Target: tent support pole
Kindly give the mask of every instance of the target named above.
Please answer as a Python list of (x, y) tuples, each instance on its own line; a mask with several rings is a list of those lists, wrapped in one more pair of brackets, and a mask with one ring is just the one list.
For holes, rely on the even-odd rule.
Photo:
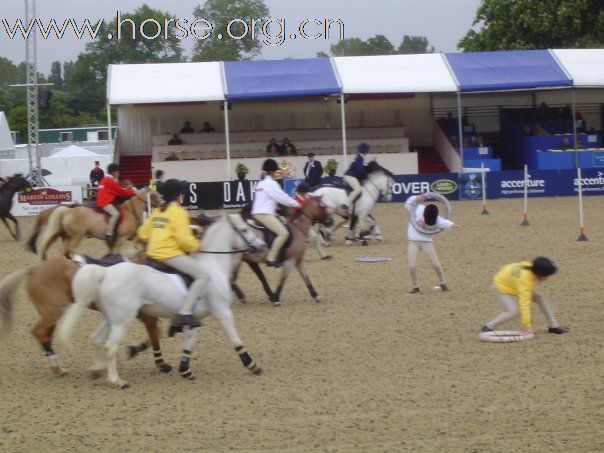
[(458, 118), (459, 144), (460, 156), (461, 163), (460, 167), (460, 171), (463, 171), (464, 165), (464, 159), (463, 136), (463, 131), (462, 114), (461, 93), (458, 89), (457, 96)]
[(571, 92), (572, 99), (571, 100), (572, 109), (571, 116), (572, 114), (573, 132), (573, 145), (574, 151), (575, 167), (578, 168), (579, 166), (578, 160), (577, 143), (577, 135), (576, 104), (575, 91), (572, 87)]
[(106, 106), (107, 112), (107, 125), (108, 139), (110, 147), (113, 145), (112, 132), (112, 125), (111, 110), (111, 106), (108, 102)]
[(228, 102), (226, 99), (223, 104), (224, 108), (224, 118), (225, 128), (226, 150), (226, 159), (227, 163), (226, 174), (226, 180), (232, 180), (231, 173), (231, 164), (230, 141), (229, 121), (228, 110)]
[(340, 96), (341, 111), (342, 133), (343, 155), (343, 172), (345, 172), (348, 166), (347, 161), (347, 139), (346, 128), (345, 105), (345, 97), (343, 93), (341, 93)]

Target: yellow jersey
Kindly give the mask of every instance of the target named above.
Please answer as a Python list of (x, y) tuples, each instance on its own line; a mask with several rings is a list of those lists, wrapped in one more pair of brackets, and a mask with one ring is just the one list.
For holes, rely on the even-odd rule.
[(497, 290), (501, 293), (518, 297), (518, 301), (520, 314), (521, 324), (526, 331), (531, 328), (531, 316), (530, 307), (533, 291), (535, 287), (537, 279), (536, 275), (532, 271), (532, 262), (524, 261), (526, 262), (514, 263), (503, 266), (494, 277), (493, 282)]
[(186, 210), (176, 203), (172, 202), (168, 206), (164, 212), (157, 208), (152, 211), (151, 215), (143, 225), (138, 228), (137, 235), (140, 240), (147, 243), (147, 247), (146, 254), (152, 258), (159, 260), (171, 258), (187, 253), (200, 250), (200, 241), (193, 234), (191, 230), (189, 217)]

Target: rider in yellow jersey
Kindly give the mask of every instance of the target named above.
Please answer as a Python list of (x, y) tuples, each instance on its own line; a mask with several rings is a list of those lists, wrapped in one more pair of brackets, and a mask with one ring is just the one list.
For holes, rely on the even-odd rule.
[(150, 217), (137, 231), (138, 238), (147, 244), (146, 254), (153, 259), (160, 261), (177, 270), (192, 277), (194, 281), (189, 290), (184, 303), (173, 322), (173, 326), (183, 326), (198, 327), (202, 324), (192, 316), (193, 307), (202, 294), (207, 276), (199, 261), (188, 254), (200, 250), (200, 241), (193, 235), (188, 214), (186, 210), (179, 205), (180, 196), (188, 189), (188, 182), (171, 179), (164, 183), (163, 190), (164, 203), (160, 207), (153, 210)]

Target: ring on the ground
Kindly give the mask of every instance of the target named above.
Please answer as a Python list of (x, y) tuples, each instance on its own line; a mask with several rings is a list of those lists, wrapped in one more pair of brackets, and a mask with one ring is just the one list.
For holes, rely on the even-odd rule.
[(504, 331), (498, 331), (482, 332), (477, 336), (480, 341), (502, 343), (516, 342), (530, 340), (534, 338), (534, 334), (526, 335), (527, 336), (520, 335), (519, 331), (506, 330)]
[[(430, 235), (439, 233), (443, 230), (434, 226), (421, 226), (418, 222), (415, 213), (416, 208), (419, 203), (417, 199), (411, 204), (412, 206), (410, 218), (411, 223), (416, 230), (422, 233)], [(442, 203), (445, 211), (443, 216), (440, 216), (450, 220), (451, 216), (451, 206), (448, 199), (442, 195), (438, 193), (433, 192), (423, 193), (424, 201), (436, 201)]]
[(355, 258), (355, 262), (370, 262), (368, 263), (379, 262), (390, 261), (391, 259), (387, 257), (358, 257), (360, 258)]

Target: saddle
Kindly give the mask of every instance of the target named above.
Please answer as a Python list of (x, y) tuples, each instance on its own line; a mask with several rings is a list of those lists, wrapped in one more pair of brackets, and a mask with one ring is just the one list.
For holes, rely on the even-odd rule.
[(98, 265), (104, 267), (109, 267), (126, 261), (121, 255), (117, 254), (109, 254), (99, 259), (93, 258), (87, 255), (80, 256), (80, 255), (74, 257), (74, 260), (83, 265), (86, 264), (93, 264)]
[[(241, 209), (240, 214), (246, 223), (251, 227), (259, 231), (263, 234), (263, 240), (270, 249), (277, 235), (254, 219), (251, 214), (252, 205), (249, 203)], [(289, 226), (285, 225), (288, 230), (289, 234), (288, 238), (279, 252), (278, 258), (281, 262), (282, 260), (284, 252), (291, 244), (293, 235)], [(289, 208), (284, 208), (287, 212), (289, 214)]]
[[(91, 208), (95, 213), (102, 214), (103, 216), (104, 222), (107, 224), (109, 221), (109, 215), (102, 209), (91, 203), (89, 203), (87, 207)], [(117, 206), (118, 211), (120, 215), (118, 222), (118, 227), (122, 222), (124, 218), (124, 213), (122, 207), (123, 206)]]
[(183, 280), (187, 288), (190, 288), (194, 280), (194, 279), (187, 274), (181, 272), (173, 268), (167, 264), (149, 257), (148, 256), (145, 265), (146, 265), (162, 273), (176, 275), (180, 276)]

